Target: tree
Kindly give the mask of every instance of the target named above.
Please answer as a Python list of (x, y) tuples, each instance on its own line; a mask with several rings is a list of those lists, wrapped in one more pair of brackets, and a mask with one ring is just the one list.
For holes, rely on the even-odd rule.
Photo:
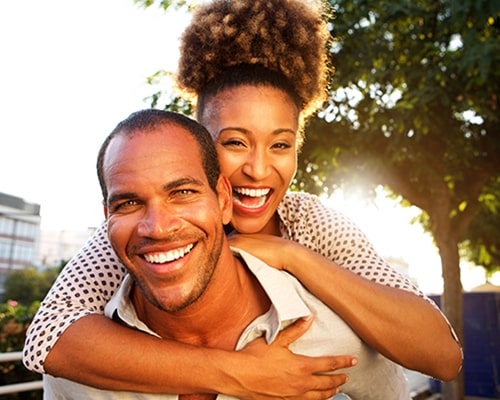
[(60, 267), (49, 269), (39, 272), (36, 268), (30, 268), (11, 272), (7, 277), (4, 284), (5, 292), (3, 296), (5, 301), (10, 300), (14, 300), (23, 305), (28, 306), (36, 301), (41, 301), (45, 296), (55, 280), (60, 270)]
[(466, 231), (464, 236), (465, 240), (461, 246), (466, 258), (476, 264), (484, 267), (488, 277), (494, 272), (500, 271), (500, 236), (498, 231), (500, 226), (500, 210), (498, 209), (500, 196), (500, 179), (497, 178), (491, 187), (483, 197), (481, 203), (482, 207), (479, 213), (474, 219)]
[[(500, 1), (468, 0), (419, 0), (401, 2), (364, 0), (339, 0), (331, 3), (336, 12), (332, 23), (335, 40), (332, 46), (332, 63), (336, 69), (333, 79), (330, 99), (324, 110), (309, 123), (301, 157), (296, 186), (305, 190), (328, 193), (347, 182), (362, 182), (368, 185), (383, 185), (402, 198), (405, 204), (412, 204), (423, 210), (422, 221), (432, 234), (440, 253), (444, 281), (443, 310), (461, 338), (463, 327), (462, 290), (459, 267), (459, 244), (488, 200), (498, 208), (500, 199), (490, 190), (499, 179), (500, 131), (497, 96), (500, 91), (500, 40)], [(463, 383), (459, 380), (444, 387), (445, 398), (463, 398)], [(469, 229), (470, 238), (485, 237), (484, 230), (479, 226), (475, 237)]]
[(189, 10), (192, 6), (192, 0), (161, 0), (157, 1), (153, 0), (134, 0), (134, 2), (140, 6), (146, 8), (156, 3), (161, 8), (166, 11), (170, 8), (179, 9), (186, 6)]

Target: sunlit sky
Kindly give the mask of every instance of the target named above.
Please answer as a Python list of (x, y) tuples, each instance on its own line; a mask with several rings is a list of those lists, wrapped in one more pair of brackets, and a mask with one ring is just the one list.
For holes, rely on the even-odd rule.
[[(41, 205), (42, 230), (85, 230), (102, 222), (101, 197), (95, 171), (95, 159), (101, 142), (117, 123), (134, 111), (149, 106), (143, 99), (152, 93), (153, 89), (146, 85), (146, 77), (160, 69), (175, 70), (178, 53), (178, 38), (189, 17), (183, 13), (166, 13), (154, 6), (144, 10), (135, 5), (132, 0), (27, 0), (0, 2), (0, 147), (0, 191)], [(393, 204), (380, 199), (370, 207), (360, 200), (338, 196), (331, 203), (353, 218), (365, 231), (383, 256), (403, 259), (410, 266), (410, 272), (425, 292), (441, 292), (439, 257), (429, 235), (424, 235), (420, 227), (409, 223), (415, 211), (395, 209)], [(480, 272), (472, 271), (464, 284), (467, 289), (485, 280)]]
[(146, 78), (160, 69), (175, 70), (178, 54), (178, 38), (187, 20), (186, 15), (166, 13), (154, 6), (142, 10), (130, 0), (26, 0), (0, 2), (0, 191), (41, 205), (42, 229), (85, 229), (99, 224), (102, 219), (101, 199), (95, 169), (95, 159), (101, 142), (117, 123), (132, 112), (150, 105), (142, 100), (153, 92), (153, 88), (146, 85)]
[[(440, 294), (442, 291), (441, 262), (438, 251), (430, 234), (423, 231), (422, 227), (418, 223), (412, 224), (413, 218), (421, 213), (417, 207), (404, 208), (387, 198), (387, 193), (379, 188), (375, 199), (369, 200), (352, 195), (340, 193), (333, 196), (329, 202), (333, 207), (343, 212), (350, 217), (360, 226), (379, 253), (395, 266), (401, 262), (407, 264), (409, 275), (425, 293)], [(466, 291), (486, 282), (484, 270), (466, 262), (461, 262), (462, 283)], [(499, 276), (495, 276), (494, 284), (500, 284)]]

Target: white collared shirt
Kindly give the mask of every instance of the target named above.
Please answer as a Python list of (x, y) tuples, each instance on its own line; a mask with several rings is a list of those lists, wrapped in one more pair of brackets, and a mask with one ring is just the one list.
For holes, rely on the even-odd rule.
[[(358, 358), (358, 365), (347, 370), (349, 382), (342, 386), (342, 391), (347, 394), (354, 400), (410, 400), (408, 383), (401, 367), (381, 355), (366, 345), (351, 329), (346, 323), (323, 303), (304, 288), (297, 279), (285, 272), (274, 269), (244, 251), (233, 248), (233, 252), (244, 260), (250, 271), (255, 275), (272, 302), (269, 311), (255, 319), (244, 331), (238, 341), (237, 350), (244, 348), (251, 341), (263, 335), (269, 343), (273, 341), (278, 333), (296, 320), (312, 313), (315, 317), (313, 324), (306, 333), (289, 346), (294, 353), (313, 356), (330, 355), (351, 355)], [(126, 392), (104, 391), (59, 378), (44, 377), (44, 399), (156, 399), (175, 400), (179, 396)], [(116, 313), (121, 321), (129, 326), (156, 336), (143, 322), (139, 320), (129, 296), (133, 281), (128, 274), (120, 288), (107, 306), (105, 312), (108, 317), (113, 317)], [(217, 400), (228, 400), (236, 398), (220, 394)]]

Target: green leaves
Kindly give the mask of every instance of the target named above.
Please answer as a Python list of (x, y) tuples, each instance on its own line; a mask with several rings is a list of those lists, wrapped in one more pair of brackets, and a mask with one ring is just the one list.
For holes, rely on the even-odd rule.
[(176, 9), (191, 5), (189, 4), (192, 2), (188, 0), (162, 0), (158, 1), (152, 0), (134, 0), (134, 4), (135, 3), (142, 7), (146, 8), (154, 4), (157, 4), (158, 6), (166, 11), (167, 10), (171, 7)]

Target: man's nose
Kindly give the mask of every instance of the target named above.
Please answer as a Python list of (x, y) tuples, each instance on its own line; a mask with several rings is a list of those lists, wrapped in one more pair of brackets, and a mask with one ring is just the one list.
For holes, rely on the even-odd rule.
[(156, 206), (149, 206), (138, 226), (138, 234), (145, 237), (156, 238), (161, 238), (178, 230), (181, 228), (182, 224), (181, 220), (171, 207), (155, 205)]

